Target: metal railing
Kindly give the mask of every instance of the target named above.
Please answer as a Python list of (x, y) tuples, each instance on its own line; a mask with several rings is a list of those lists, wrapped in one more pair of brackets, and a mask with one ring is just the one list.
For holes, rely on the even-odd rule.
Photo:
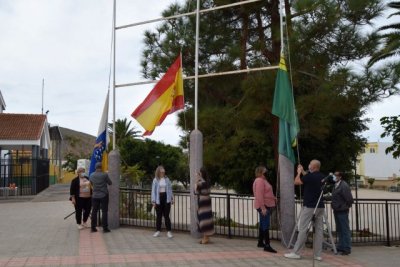
[[(390, 245), (400, 242), (400, 199), (358, 199), (350, 210), (350, 215), (349, 217), (353, 243), (372, 243)], [(212, 193), (211, 196), (215, 230), (216, 234), (225, 235), (229, 237), (257, 237), (258, 233), (258, 216), (257, 212), (253, 207), (253, 197), (249, 195), (244, 195), (228, 193)], [(150, 194), (150, 190), (121, 188), (120, 199), (120, 224), (147, 227), (151, 227), (155, 228), (155, 212), (151, 205)], [(175, 204), (171, 208), (171, 212), (170, 217), (174, 230), (185, 231), (190, 231), (190, 195), (188, 192), (180, 191), (174, 193)], [(272, 239), (280, 240), (280, 230), (278, 213), (276, 209), (272, 214), (270, 233)], [(335, 223), (333, 213), (330, 202), (326, 201), (326, 219), (330, 225), (335, 239)], [(296, 216), (299, 216), (303, 202), (296, 200)]]

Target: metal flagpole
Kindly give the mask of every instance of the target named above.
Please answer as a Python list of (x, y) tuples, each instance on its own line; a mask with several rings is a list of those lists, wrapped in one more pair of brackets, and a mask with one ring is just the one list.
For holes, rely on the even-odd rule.
[[(190, 154), (189, 158), (190, 172), (190, 185), (193, 189), (197, 178), (196, 173), (199, 171), (203, 164), (203, 138), (202, 134), (198, 129), (198, 63), (199, 37), (199, 27), (200, 21), (199, 16), (200, 4), (200, 0), (197, 0), (196, 19), (196, 29), (195, 52), (195, 104), (194, 102), (195, 121), (194, 130), (190, 134), (190, 149), (189, 147)], [(197, 225), (197, 209), (198, 207), (197, 202), (197, 198), (195, 195), (193, 190), (190, 190), (190, 202), (191, 226), (190, 224), (191, 235), (194, 237), (200, 237)]]
[[(172, 19), (180, 18), (181, 17), (193, 15), (197, 14), (197, 10), (193, 12), (189, 12), (181, 14), (165, 17), (154, 19), (149, 20), (135, 23), (124, 25), (123, 25), (116, 27), (116, 30), (132, 27), (145, 24)], [(218, 6), (212, 8), (200, 10), (199, 13), (202, 13), (201, 14), (213, 11), (235, 6), (242, 5), (250, 3), (262, 1), (263, 0), (245, 0), (247, 1), (242, 1), (234, 3)]]
[(115, 77), (116, 55), (116, 45), (115, 47), (116, 41), (116, 0), (114, 0), (113, 9), (113, 32), (112, 36), (113, 42), (113, 150), (115, 150), (116, 144), (116, 132), (115, 134), (116, 128), (115, 120), (116, 106), (116, 91), (115, 93), (116, 85)]
[(283, 54), (284, 50), (284, 41), (283, 37), (284, 39), (283, 30), (283, 1), (280, 1), (280, 13), (279, 11), (280, 17), (280, 32), (281, 38), (280, 36), (281, 40), (281, 54)]
[(44, 77), (42, 80), (42, 101), (41, 114), (43, 114), (43, 110), (44, 100)]
[(199, 18), (200, 2), (201, 1), (197, 0), (196, 19), (196, 27), (195, 46), (195, 103), (194, 107), (195, 119), (195, 130), (199, 129), (198, 128), (198, 81), (198, 60), (199, 40)]
[[(195, 77), (202, 78), (213, 77), (217, 76), (230, 75), (236, 74), (247, 73), (258, 71), (270, 70), (277, 69), (279, 68), (279, 64), (274, 66), (269, 66), (253, 68), (237, 70), (228, 71), (215, 73), (210, 73), (202, 74), (195, 76), (189, 76), (183, 77), (183, 80), (189, 80), (197, 78)], [(139, 85), (156, 83), (160, 81), (158, 80), (149, 80), (151, 81), (146, 81), (131, 83), (120, 84), (116, 84), (116, 88), (122, 87), (126, 87)]]

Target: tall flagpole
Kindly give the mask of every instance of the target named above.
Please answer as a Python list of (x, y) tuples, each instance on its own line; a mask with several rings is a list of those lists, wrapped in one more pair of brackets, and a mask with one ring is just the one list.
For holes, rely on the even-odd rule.
[(198, 60), (199, 40), (199, 14), (200, 4), (200, 0), (197, 0), (196, 19), (196, 26), (195, 45), (195, 104), (194, 106), (195, 110), (194, 109), (195, 117), (195, 130), (199, 129), (198, 128)]
[(112, 36), (113, 42), (113, 150), (115, 150), (116, 144), (116, 132), (115, 134), (116, 128), (115, 120), (116, 106), (116, 91), (115, 93), (116, 85), (115, 73), (116, 59), (116, 11), (116, 0), (114, 0), (113, 9), (113, 32)]
[(42, 101), (41, 114), (43, 114), (44, 99), (44, 77), (42, 80)]
[(278, 2), (280, 2), (280, 27), (281, 43), (281, 54), (283, 54), (284, 50), (284, 42), (283, 25), (283, 3), (284, 1), (282, 0)]
[(197, 174), (200, 170), (203, 165), (203, 138), (202, 134), (198, 129), (198, 63), (199, 59), (198, 55), (199, 45), (199, 28), (200, 20), (199, 16), (200, 12), (200, 0), (197, 0), (196, 19), (195, 61), (195, 102), (194, 106), (195, 118), (195, 128), (190, 134), (190, 149), (189, 147), (190, 155), (189, 159), (190, 171), (190, 184), (191, 188), (190, 193), (190, 213), (191, 223), (190, 228), (191, 236), (196, 238), (200, 237), (197, 225), (198, 220), (197, 215), (197, 207), (198, 209), (197, 197), (194, 193), (195, 184), (197, 180)]
[[(295, 226), (295, 219), (296, 215), (295, 213), (294, 184), (293, 180), (294, 168), (294, 164), (286, 157), (282, 155), (278, 152), (278, 164), (279, 186), (279, 205), (280, 209), (279, 213), (280, 217), (281, 235), (281, 243), (289, 248), (292, 245), (288, 243), (291, 239), (291, 235)], [(280, 13), (280, 24), (281, 46), (281, 57), (284, 53), (284, 36), (283, 17), (283, 13), (284, 7), (283, 0), (281, 0), (279, 5)], [(281, 132), (281, 130), (279, 126), (278, 139)], [(279, 122), (281, 119), (279, 117)], [(280, 150), (276, 148), (278, 151)]]

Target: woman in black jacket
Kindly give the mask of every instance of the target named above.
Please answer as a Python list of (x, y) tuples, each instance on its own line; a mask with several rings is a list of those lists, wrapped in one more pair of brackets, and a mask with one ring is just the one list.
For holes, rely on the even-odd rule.
[[(87, 220), (90, 214), (91, 208), (91, 187), (89, 179), (85, 175), (85, 169), (80, 167), (77, 171), (78, 176), (74, 178), (71, 182), (70, 191), (70, 199), (75, 208), (75, 216), (77, 225), (79, 230), (90, 226), (87, 224)], [(83, 215), (83, 223), (82, 220), (82, 213)]]

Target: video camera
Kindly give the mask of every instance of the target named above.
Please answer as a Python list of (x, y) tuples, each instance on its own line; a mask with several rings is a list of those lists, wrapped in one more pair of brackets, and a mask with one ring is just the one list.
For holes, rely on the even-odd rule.
[(333, 185), (335, 184), (336, 178), (333, 173), (329, 173), (325, 178), (321, 180), (323, 194), (324, 196), (324, 200), (331, 200), (331, 193), (333, 189)]
[(336, 178), (334, 174), (333, 173), (329, 173), (329, 175), (328, 175), (324, 178), (321, 180), (321, 182), (324, 186), (325, 185), (335, 184), (336, 180)]

